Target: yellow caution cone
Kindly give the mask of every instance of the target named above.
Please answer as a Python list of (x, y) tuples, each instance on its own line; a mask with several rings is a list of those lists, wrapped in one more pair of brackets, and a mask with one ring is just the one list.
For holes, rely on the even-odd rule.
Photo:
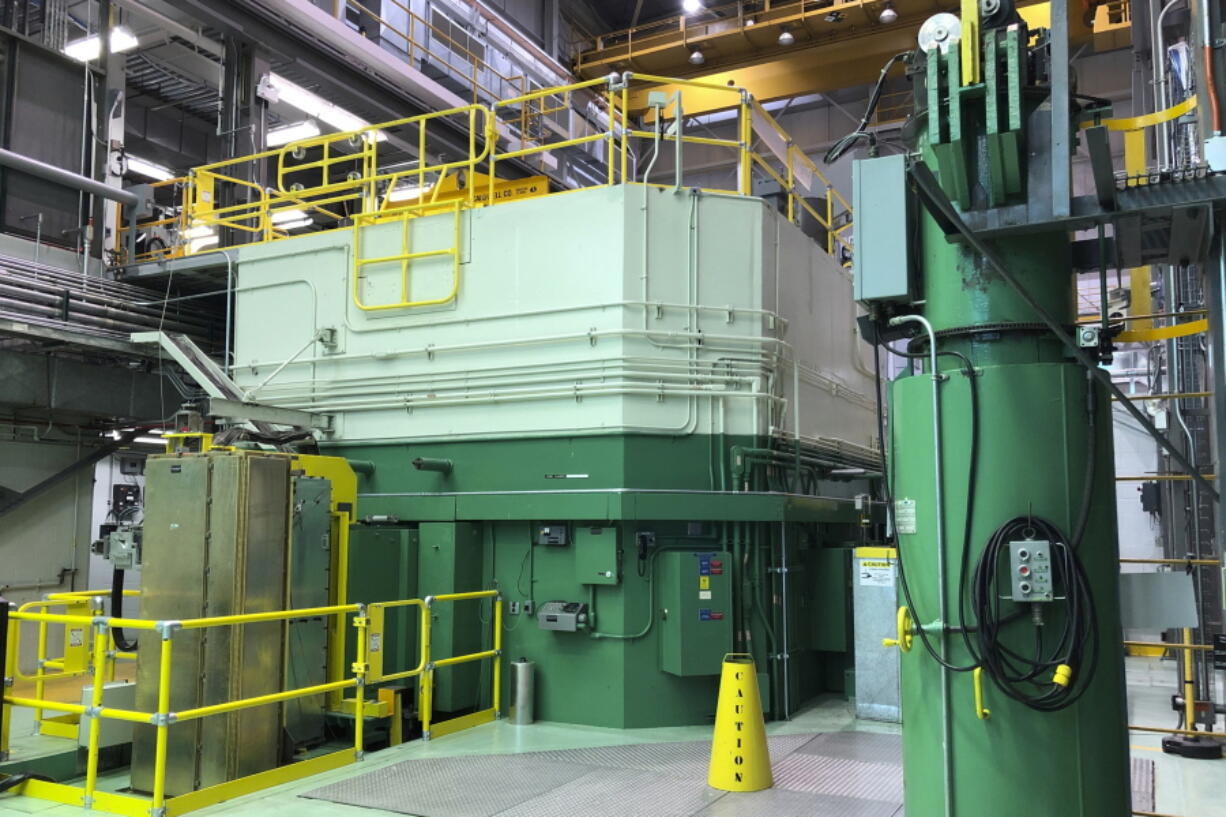
[(726, 791), (756, 791), (773, 787), (773, 779), (754, 660), (746, 654), (728, 654), (723, 661), (708, 779), (710, 787)]

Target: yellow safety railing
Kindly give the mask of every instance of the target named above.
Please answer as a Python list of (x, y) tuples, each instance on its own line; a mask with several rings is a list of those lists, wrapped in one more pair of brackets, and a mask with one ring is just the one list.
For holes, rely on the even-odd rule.
[[(595, 164), (598, 179), (583, 187), (631, 184), (697, 188), (709, 193), (752, 196), (755, 181), (773, 180), (780, 209), (794, 223), (820, 227), (827, 252), (835, 256), (848, 249), (853, 208), (765, 108), (743, 88), (650, 75), (628, 73), (523, 93), (487, 105), (473, 104), (368, 126), (355, 131), (317, 136), (251, 155), (194, 168), (184, 186), (180, 232), (185, 241), (215, 240), (217, 247), (279, 240), (291, 236), (291, 219), (306, 215), (316, 229), (352, 228), (358, 247), (367, 227), (403, 221), (399, 252), (381, 252), (368, 258), (353, 252), (352, 298), (361, 310), (398, 309), (448, 303), (458, 295), (463, 210), (549, 193), (545, 175), (518, 182), (498, 179), (498, 169), (509, 162), (536, 167), (547, 174), (559, 168), (565, 151), (583, 151)], [(453, 214), (453, 243), (414, 249), (412, 219), (438, 213)], [(411, 268), (416, 261), (450, 258), (450, 285), (428, 296), (413, 294)], [(687, 101), (710, 111), (713, 99), (736, 115), (732, 134), (720, 134), (686, 116)], [(397, 297), (367, 297), (375, 267), (382, 265), (397, 271)], [(468, 135), (467, 155), (445, 161), (441, 156), (455, 148), (435, 143), (444, 125)], [(700, 182), (698, 172), (720, 163), (733, 169), (733, 183)], [(671, 155), (672, 185), (656, 184), (647, 174), (665, 154)], [(667, 87), (667, 96), (639, 110), (644, 90)], [(724, 155), (724, 160), (693, 162), (698, 152)], [(416, 159), (391, 165), (389, 156), (417, 155)], [(187, 255), (205, 247), (188, 245)], [(556, 120), (565, 113), (565, 128)]]
[[(138, 246), (133, 259), (127, 259), (124, 249), (127, 235), (130, 229), (125, 220), (125, 205), (119, 204), (116, 208), (113, 229), (116, 237), (115, 246), (123, 263), (135, 263), (179, 257), (187, 253), (188, 245), (183, 241), (187, 228), (187, 212), (181, 205), (182, 192), (177, 192), (163, 206), (169, 211), (170, 215), (136, 221), (135, 229), (138, 235), (145, 234), (144, 246)], [(169, 188), (174, 192), (183, 190), (189, 183), (188, 177), (179, 177), (166, 180), (153, 182), (149, 186), (155, 190), (155, 201), (158, 190)]]
[[(23, 673), (17, 663), (12, 664), (12, 676), (15, 682), (33, 683), (35, 698), (41, 699), (45, 696), (47, 682), (79, 677), (91, 672), (92, 628), (64, 624), (61, 636), (64, 651), (60, 657), (53, 658), (48, 656), (50, 637), (48, 622), (43, 621), (38, 624), (37, 647), (33, 674)], [(99, 599), (110, 596), (110, 591), (93, 590), (50, 593), (42, 600), (30, 601), (18, 607), (18, 612), (45, 611), (49, 608), (62, 607), (64, 614), (75, 616), (91, 615), (101, 611)], [(35, 709), (34, 718), (40, 734), (62, 737), (76, 737), (76, 715), (46, 717), (42, 707)], [(108, 681), (115, 680), (117, 660), (134, 660), (136, 654), (109, 648), (106, 653), (106, 676)], [(125, 597), (139, 596), (139, 590), (125, 590)]]
[[(24, 707), (89, 717), (85, 774), (81, 786), (30, 778), (13, 789), (23, 795), (134, 817), (169, 817), (202, 808), (246, 793), (338, 767), (364, 757), (365, 719), (380, 711), (376, 701), (366, 702), (365, 690), (368, 685), (419, 676), (419, 709), (424, 737), (428, 739), (493, 720), (501, 715), (502, 598), (496, 589), (376, 603), (371, 605), (349, 604), (169, 621), (33, 611), (36, 605), (94, 603), (82, 594), (61, 594), (71, 597), (28, 604), (9, 615), (6, 667), (17, 667), (21, 624), (60, 624), (90, 632), (90, 667), (76, 675), (91, 675), (92, 689), (89, 705), (46, 698), (41, 688), (28, 698), (7, 687), (4, 694), (0, 751), (7, 753), (11, 707)], [(343, 622), (351, 614), (355, 631), (355, 657), (348, 676), (323, 683), (174, 711), (170, 699), (174, 637), (178, 632), (316, 617)], [(353, 689), (354, 698), (342, 702), (353, 714), (354, 738), (352, 747), (173, 797), (166, 794), (168, 732), (175, 724), (321, 694), (332, 695)], [(98, 789), (101, 719), (153, 725), (156, 729), (152, 791), (149, 797)], [(104, 705), (103, 692), (114, 662), (107, 649), (116, 628), (151, 634), (159, 641), (156, 711), (135, 711)], [(474, 653), (440, 658), (432, 656), (431, 611), (435, 604), (491, 599), (492, 603), (492, 648)], [(439, 668), (488, 659), (493, 660), (491, 708), (432, 726), (434, 674)], [(415, 606), (421, 611), (419, 661), (414, 669), (384, 673), (382, 657), (386, 640), (383, 615), (388, 607)]]

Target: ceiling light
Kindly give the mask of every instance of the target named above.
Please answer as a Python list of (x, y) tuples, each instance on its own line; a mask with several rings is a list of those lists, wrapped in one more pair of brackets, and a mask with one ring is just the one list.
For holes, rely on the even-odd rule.
[(271, 129), (267, 132), (266, 139), (267, 146), (272, 147), (283, 145), (292, 142), (313, 138), (321, 133), (317, 124), (312, 119), (299, 122)]
[(272, 224), (280, 224), (305, 218), (306, 214), (304, 210), (297, 208), (288, 208), (273, 211), (271, 217)]
[(879, 17), (879, 21), (884, 24), (893, 24), (898, 18), (898, 14), (894, 7), (892, 2), (887, 1), (881, 11)]
[(133, 155), (126, 154), (126, 166), (127, 172), (136, 174), (150, 178), (156, 181), (165, 181), (175, 178), (175, 173), (170, 169)]
[(298, 229), (312, 225), (315, 222), (309, 217), (305, 217), (298, 219), (277, 224), (275, 228), (287, 231)]
[(705, 63), (705, 57), (703, 53), (700, 49), (696, 49), (690, 54), (689, 61), (692, 65), (701, 65)]
[(684, 12), (688, 14), (692, 14), (696, 13), (704, 8), (701, 0), (683, 0), (682, 7)]
[(789, 29), (783, 28), (778, 37), (778, 44), (784, 46), (789, 46), (795, 43), (795, 38)]
[[(282, 102), (301, 111), (311, 117), (327, 124), (339, 131), (346, 132), (363, 130), (370, 127), (370, 123), (279, 75), (269, 72), (262, 77), (258, 86), (257, 92), (260, 97), (270, 102)], [(383, 141), (387, 137), (380, 132), (375, 132), (375, 138)]]
[[(101, 37), (97, 33), (89, 36), (69, 42), (63, 48), (63, 52), (70, 57), (81, 62), (86, 62), (98, 59), (101, 55)], [(122, 53), (133, 50), (138, 44), (138, 40), (131, 30), (124, 26), (118, 26), (110, 30), (109, 37), (109, 49), (112, 54)]]
[(750, 17), (745, 19), (745, 27), (756, 25), (756, 18)]

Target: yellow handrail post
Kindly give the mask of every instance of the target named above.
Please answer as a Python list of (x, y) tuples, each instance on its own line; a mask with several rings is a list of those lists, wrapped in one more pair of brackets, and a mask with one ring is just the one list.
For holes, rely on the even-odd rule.
[(615, 156), (616, 144), (616, 103), (612, 80), (610, 80), (610, 88), (606, 95), (609, 111), (608, 131), (606, 136), (607, 172), (607, 183), (612, 186), (615, 182), (616, 166)]
[(751, 147), (752, 129), (750, 99), (748, 92), (742, 90), (740, 107), (739, 128), (740, 155), (739, 192), (743, 195), (751, 195), (752, 191), (751, 177), (752, 173)]
[(423, 670), (420, 683), (419, 706), (423, 740), (429, 740), (431, 723), (432, 703), (433, 666), (431, 656), (432, 612), (433, 597), (426, 597), (422, 612), (422, 662)]
[(97, 781), (101, 718), (99, 713), (103, 702), (103, 695), (105, 682), (106, 648), (109, 636), (109, 632), (105, 623), (99, 622), (93, 626), (93, 687), (91, 693), (90, 718), (88, 736), (86, 775), (82, 805), (88, 809), (92, 807)]
[(501, 718), (501, 681), (502, 659), (502, 629), (503, 601), (501, 595), (494, 597), (494, 608), (493, 623), (494, 629), (493, 644), (496, 655), (493, 660), (492, 697), (492, 703), (495, 719)]
[(834, 252), (835, 236), (833, 228), (833, 198), (831, 185), (827, 185), (826, 190), (826, 220), (827, 242), (827, 253), (833, 256)]
[(787, 162), (787, 184), (788, 220), (794, 224), (797, 222), (797, 215), (795, 205), (796, 194), (795, 191), (795, 174), (793, 158), (793, 154), (794, 146), (789, 143), (786, 150)]
[(628, 106), (629, 102), (628, 91), (628, 81), (622, 81), (620, 110), (621, 118), (621, 180), (623, 184), (627, 183), (628, 155)]
[(157, 729), (155, 747), (154, 776), (150, 817), (162, 817), (165, 813), (165, 790), (167, 765), (168, 731), (171, 719), (170, 706), (170, 685), (173, 632), (172, 628), (164, 625), (161, 630), (158, 682), (158, 693), (157, 710), (154, 720)]
[[(17, 641), (19, 625), (17, 621), (10, 618), (7, 624), (8, 629), (5, 662), (6, 672), (12, 672), (14, 676), (7, 676), (0, 678), (0, 691), (6, 691), (9, 684), (16, 674), (16, 663), (18, 659)], [(10, 734), (12, 706), (6, 701), (0, 701), (0, 759), (7, 759), (10, 748)]]
[(364, 725), (365, 721), (364, 690), (368, 667), (368, 626), (369, 622), (364, 606), (355, 617), (354, 624), (356, 631), (356, 653), (353, 668), (356, 680), (355, 691), (354, 726), (355, 760), (364, 759)]
[(470, 108), (468, 112), (469, 152), (469, 161), (466, 167), (467, 171), (465, 180), (466, 196), (470, 208), (475, 200), (475, 192), (474, 175), (476, 171), (475, 163), (476, 151), (476, 108)]
[[(45, 691), (44, 664), (47, 658), (47, 621), (39, 621), (36, 661), (35, 699), (43, 700)], [(44, 711), (41, 707), (34, 710), (34, 721), (37, 726), (43, 719)], [(67, 638), (67, 628), (65, 632)]]

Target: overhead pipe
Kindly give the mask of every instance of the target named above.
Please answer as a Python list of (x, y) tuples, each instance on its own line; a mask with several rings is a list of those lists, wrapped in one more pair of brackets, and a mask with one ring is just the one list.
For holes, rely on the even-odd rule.
[(139, 204), (140, 198), (129, 191), (114, 187), (95, 180), (0, 147), (0, 166), (23, 172), (65, 187), (112, 200), (131, 208)]

